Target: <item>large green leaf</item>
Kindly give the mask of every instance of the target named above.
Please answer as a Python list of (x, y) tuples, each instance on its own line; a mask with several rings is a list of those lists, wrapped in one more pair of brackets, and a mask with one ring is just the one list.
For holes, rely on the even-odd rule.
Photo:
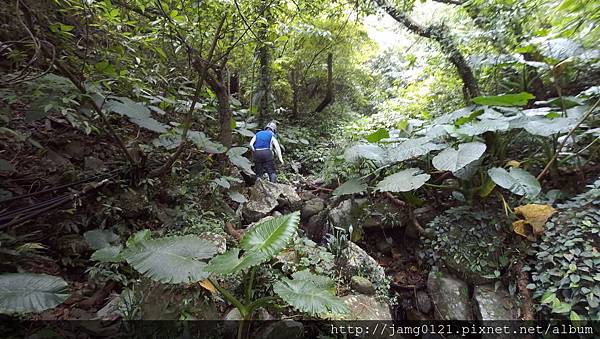
[(121, 255), (122, 245), (117, 245), (113, 246), (108, 246), (97, 250), (91, 255), (90, 259), (96, 261), (108, 263), (114, 263), (123, 261), (123, 257)]
[(205, 269), (208, 272), (226, 275), (238, 272), (245, 269), (258, 265), (270, 259), (270, 257), (264, 253), (256, 252), (245, 253), (244, 255), (240, 256), (240, 248), (235, 248), (215, 257), (209, 262)]
[(466, 116), (469, 116), (477, 106), (471, 106), (465, 107), (455, 111), (454, 112), (445, 114), (433, 120), (432, 124), (433, 126), (447, 124), (453, 124), (456, 120)]
[(528, 101), (535, 98), (531, 93), (526, 92), (522, 92), (517, 94), (508, 94), (496, 96), (481, 96), (473, 98), (473, 102), (480, 105), (497, 106), (522, 106), (526, 105)]
[(69, 297), (68, 285), (62, 278), (43, 274), (23, 273), (5, 273), (0, 276), (0, 313), (8, 314), (17, 313), (40, 312), (55, 307), (63, 302)]
[(431, 139), (428, 137), (420, 137), (422, 138), (410, 139), (403, 142), (399, 145), (394, 147), (389, 150), (389, 154), (390, 160), (395, 161), (402, 161), (414, 158), (425, 155), (434, 150), (439, 149), (439, 145), (431, 142)]
[(142, 274), (154, 280), (165, 283), (186, 283), (199, 281), (208, 277), (208, 272), (204, 269), (206, 264), (198, 259), (207, 259), (213, 257), (217, 252), (216, 246), (212, 243), (204, 239), (191, 235), (184, 236), (168, 237), (157, 239), (141, 240), (122, 252), (122, 255), (132, 267)]
[(240, 242), (240, 247), (246, 251), (256, 251), (267, 254), (269, 256), (273, 256), (283, 250), (287, 245), (294, 234), (296, 234), (301, 214), (297, 211), (292, 213), (273, 218), (259, 224), (254, 227), (246, 233)]
[(84, 238), (90, 247), (95, 250), (101, 249), (111, 245), (119, 241), (120, 239), (118, 235), (109, 230), (92, 230), (84, 233)]
[(331, 289), (333, 282), (329, 278), (321, 276), (317, 276), (307, 272), (298, 272), (293, 275), (293, 280), (284, 278), (273, 285), (274, 292), (286, 302), (298, 310), (313, 315), (320, 315), (329, 313), (338, 314), (343, 314), (348, 312), (348, 308), (341, 299), (335, 296)]
[(299, 220), (299, 212), (293, 213), (270, 219), (255, 226), (249, 231), (244, 236), (240, 243), (240, 247), (245, 251), (240, 257), (240, 249), (236, 248), (215, 257), (211, 260), (206, 268), (207, 271), (222, 274), (231, 274), (260, 264), (269, 260), (276, 254), (283, 250), (297, 231)]
[(433, 166), (438, 170), (455, 172), (463, 168), (472, 162), (480, 158), (486, 150), (486, 145), (480, 142), (472, 142), (468, 143), (459, 144), (457, 149), (450, 147), (441, 152), (432, 159)]
[(218, 154), (225, 153), (227, 150), (225, 146), (217, 142), (215, 142), (208, 138), (203, 132), (195, 131), (189, 131), (188, 133), (190, 140), (192, 140), (196, 146), (202, 149), (209, 153), (214, 154)]
[(352, 178), (347, 181), (338, 187), (333, 191), (333, 195), (338, 196), (360, 193), (366, 191), (367, 187), (365, 183), (358, 178)]
[(388, 138), (389, 138), (389, 133), (387, 129), (381, 128), (376, 131), (366, 136), (365, 139), (371, 143), (375, 143), (378, 142), (383, 139)]
[(164, 133), (168, 130), (168, 126), (158, 121), (151, 117), (151, 111), (145, 106), (126, 97), (110, 97), (104, 105), (104, 108), (112, 112), (128, 117), (130, 121), (138, 125), (139, 126), (158, 133)]
[(414, 190), (424, 185), (427, 180), (429, 180), (430, 176), (429, 174), (418, 174), (422, 171), (417, 168), (411, 168), (404, 170), (388, 176), (378, 183), (375, 189), (380, 191), (399, 192), (405, 192)]
[(486, 132), (490, 132), (505, 131), (509, 129), (509, 122), (505, 120), (500, 120), (484, 119), (482, 120), (477, 120), (463, 125), (455, 131), (458, 133), (469, 136), (475, 136), (480, 135)]
[(519, 195), (525, 195), (529, 197), (535, 197), (540, 193), (541, 187), (536, 178), (525, 170), (517, 168), (511, 168), (509, 172), (502, 168), (496, 167), (488, 170), (488, 173), (491, 179), (498, 185), (509, 190), (513, 193)]
[(246, 157), (242, 156), (248, 149), (245, 147), (233, 147), (227, 151), (227, 155), (229, 159), (234, 165), (248, 173), (254, 173), (251, 168), (252, 164)]
[(535, 135), (544, 136), (549, 136), (555, 134), (561, 133), (565, 133), (571, 130), (577, 123), (577, 119), (573, 118), (569, 118), (559, 117), (561, 118), (549, 119), (545, 119), (530, 121), (523, 126), (525, 130), (531, 134)]
[(349, 162), (353, 162), (357, 161), (362, 158), (382, 162), (385, 160), (386, 154), (385, 150), (377, 145), (367, 144), (358, 144), (350, 147), (345, 150), (344, 155), (345, 160)]

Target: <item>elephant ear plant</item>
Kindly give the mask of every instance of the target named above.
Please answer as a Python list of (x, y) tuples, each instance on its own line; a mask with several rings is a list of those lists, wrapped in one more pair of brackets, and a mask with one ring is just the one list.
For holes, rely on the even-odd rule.
[[(263, 307), (276, 299), (272, 296), (265, 297), (254, 300), (254, 282), (258, 265), (265, 263), (287, 247), (292, 237), (296, 234), (299, 222), (299, 213), (296, 212), (271, 219), (257, 225), (247, 232), (240, 242), (239, 247), (213, 258), (206, 267), (206, 271), (221, 275), (227, 275), (243, 271), (249, 271), (248, 278), (246, 283), (244, 301), (240, 300), (218, 285), (214, 277), (208, 278), (224, 298), (238, 309), (244, 320), (249, 320), (253, 312), (259, 307)], [(335, 287), (332, 280), (327, 277), (313, 274), (307, 271), (293, 273), (291, 280), (284, 278), (274, 284), (273, 290), (284, 301), (299, 311), (314, 315), (333, 313), (341, 314), (348, 312), (345, 304), (334, 295)], [(238, 336), (241, 337), (243, 331), (238, 331)], [(242, 321), (240, 329), (244, 326)]]

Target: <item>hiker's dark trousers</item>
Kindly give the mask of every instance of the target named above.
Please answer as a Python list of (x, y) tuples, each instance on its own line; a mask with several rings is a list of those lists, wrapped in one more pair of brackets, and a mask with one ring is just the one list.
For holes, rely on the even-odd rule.
[(258, 179), (262, 177), (265, 173), (267, 173), (271, 182), (276, 182), (277, 178), (276, 179), (276, 174), (273, 154), (270, 149), (263, 149), (261, 150), (255, 150), (254, 155), (255, 171)]

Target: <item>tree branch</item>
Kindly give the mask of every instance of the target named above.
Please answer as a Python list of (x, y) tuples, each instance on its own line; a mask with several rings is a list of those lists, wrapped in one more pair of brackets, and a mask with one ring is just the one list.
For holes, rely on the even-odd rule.
[(382, 9), (396, 21), (403, 25), (410, 31), (418, 35), (435, 40), (438, 43), (450, 62), (455, 66), (463, 82), (465, 91), (465, 101), (467, 102), (474, 97), (479, 96), (479, 88), (477, 82), (469, 65), (456, 44), (446, 32), (445, 26), (441, 25), (433, 25), (426, 27), (416, 22), (405, 13), (400, 11), (386, 1), (388, 0), (375, 0), (379, 7)]
[(167, 161), (164, 165), (151, 173), (154, 176), (162, 176), (169, 170), (185, 149), (187, 145), (187, 141), (188, 132), (191, 126), (193, 113), (196, 104), (199, 100), (203, 85), (206, 79), (207, 71), (214, 54), (221, 30), (227, 17), (227, 12), (225, 12), (222, 17), (218, 25), (213, 38), (206, 62), (202, 64), (199, 77), (194, 95), (188, 111), (184, 120), (184, 127), (182, 133), (181, 142), (177, 150)]

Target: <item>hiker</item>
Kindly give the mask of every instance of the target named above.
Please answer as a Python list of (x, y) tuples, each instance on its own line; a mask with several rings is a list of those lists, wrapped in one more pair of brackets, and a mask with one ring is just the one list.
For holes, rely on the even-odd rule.
[(270, 182), (276, 182), (276, 173), (272, 149), (274, 149), (281, 164), (283, 164), (280, 146), (275, 136), (276, 128), (275, 122), (269, 122), (265, 129), (257, 132), (250, 142), (249, 146), (254, 153), (253, 157), (255, 165), (255, 171), (258, 179), (262, 177), (267, 172)]

